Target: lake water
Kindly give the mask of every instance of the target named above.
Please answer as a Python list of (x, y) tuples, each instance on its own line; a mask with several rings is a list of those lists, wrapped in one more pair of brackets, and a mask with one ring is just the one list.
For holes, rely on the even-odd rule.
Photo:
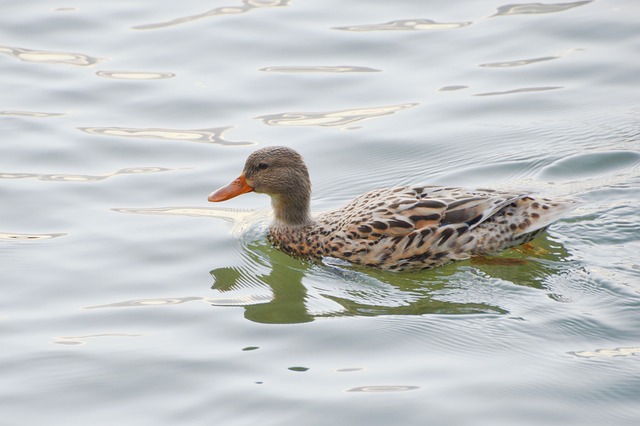
[[(0, 284), (0, 412), (2, 425), (330, 425), (637, 425), (640, 419), (640, 3), (636, 0), (511, 4), (490, 1), (236, 0), (166, 2), (6, 0), (0, 15), (0, 130)], [(581, 197), (583, 204), (527, 249), (511, 250), (486, 262), (467, 261), (420, 273), (394, 274), (353, 268), (332, 262), (312, 265), (277, 252), (264, 240), (270, 214), (268, 197), (251, 193), (218, 206), (206, 202), (207, 194), (238, 176), (249, 152), (267, 145), (287, 145), (301, 152), (308, 162), (314, 187), (312, 210), (334, 209), (368, 189), (411, 183), (493, 187)]]

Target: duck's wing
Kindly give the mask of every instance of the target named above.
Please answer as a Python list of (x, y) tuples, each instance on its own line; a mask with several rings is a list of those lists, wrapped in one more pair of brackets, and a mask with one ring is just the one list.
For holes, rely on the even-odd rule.
[(459, 188), (425, 187), (399, 187), (365, 194), (353, 203), (360, 201), (362, 215), (353, 222), (357, 231), (362, 234), (379, 234), (391, 236), (403, 236), (424, 228), (437, 228), (451, 226), (455, 229), (471, 229), (477, 226), (505, 207), (526, 195), (508, 192), (499, 192), (491, 190), (467, 190)]
[(484, 222), (501, 209), (519, 198), (519, 194), (484, 191), (472, 191), (456, 188), (428, 187), (401, 187), (374, 191), (362, 195), (342, 209), (321, 216), (321, 229), (332, 236), (327, 245), (330, 255), (344, 258), (358, 263), (391, 269), (420, 268), (435, 266), (451, 260), (468, 258), (476, 241), (470, 230)]
[(525, 242), (534, 237), (554, 219), (559, 218), (553, 211), (558, 210), (567, 211), (563, 203), (545, 199), (537, 199), (527, 194), (489, 190), (468, 190), (457, 188), (427, 187), (401, 187), (375, 191), (362, 195), (342, 209), (323, 215), (319, 228), (322, 235), (330, 236), (327, 245), (329, 255), (344, 258), (357, 263), (395, 270), (432, 267), (457, 259), (465, 259), (476, 253), (491, 253)]
[(446, 195), (442, 198), (449, 200), (443, 215), (442, 224), (467, 224), (471, 230), (476, 227), (506, 207), (513, 204), (517, 204), (519, 200), (527, 198), (527, 194), (511, 192), (501, 192), (489, 189), (469, 190), (457, 189), (443, 189), (442, 192)]

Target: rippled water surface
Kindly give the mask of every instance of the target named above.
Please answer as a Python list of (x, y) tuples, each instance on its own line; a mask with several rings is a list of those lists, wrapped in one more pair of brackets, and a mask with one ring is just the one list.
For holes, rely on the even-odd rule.
[[(241, 0), (138, 2), (4, 0), (0, 17), (0, 129), (0, 254), (2, 297), (0, 303), (0, 410), (3, 424), (182, 425), (325, 424), (410, 425), (637, 425), (640, 413), (640, 2), (628, 0), (504, 4), (488, 1), (385, 1)], [(412, 183), (509, 188), (580, 198), (583, 204), (527, 248), (511, 250), (493, 258), (460, 262), (422, 273), (394, 274), (354, 268), (331, 261), (312, 265), (271, 249), (264, 237), (270, 218), (268, 197), (251, 193), (218, 206), (206, 202), (207, 193), (237, 177), (249, 152), (267, 145), (293, 146), (307, 159), (314, 186), (312, 209), (335, 209), (367, 189)]]

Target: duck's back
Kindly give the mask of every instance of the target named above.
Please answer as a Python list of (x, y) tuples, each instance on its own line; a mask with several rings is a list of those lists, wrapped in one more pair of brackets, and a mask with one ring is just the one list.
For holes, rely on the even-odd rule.
[(558, 218), (572, 206), (571, 200), (538, 199), (526, 194), (483, 189), (471, 190), (430, 186), (407, 186), (372, 191), (362, 195), (342, 208), (319, 215), (315, 224), (293, 241), (277, 244), (290, 253), (316, 257), (329, 256), (347, 260), (359, 264), (392, 270), (425, 269), (440, 265), (453, 260), (465, 259), (474, 255), (494, 253), (531, 240), (544, 231), (549, 224)]

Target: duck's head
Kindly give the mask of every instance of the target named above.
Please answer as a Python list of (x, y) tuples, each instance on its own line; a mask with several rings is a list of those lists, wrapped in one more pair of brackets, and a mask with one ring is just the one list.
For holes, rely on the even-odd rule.
[(277, 146), (263, 148), (252, 153), (247, 159), (242, 174), (230, 184), (219, 189), (209, 195), (208, 201), (215, 202), (225, 201), (248, 192), (264, 193), (271, 196), (276, 218), (288, 224), (295, 224), (308, 221), (308, 215), (311, 186), (308, 171), (303, 159), (296, 151), (287, 147)]

